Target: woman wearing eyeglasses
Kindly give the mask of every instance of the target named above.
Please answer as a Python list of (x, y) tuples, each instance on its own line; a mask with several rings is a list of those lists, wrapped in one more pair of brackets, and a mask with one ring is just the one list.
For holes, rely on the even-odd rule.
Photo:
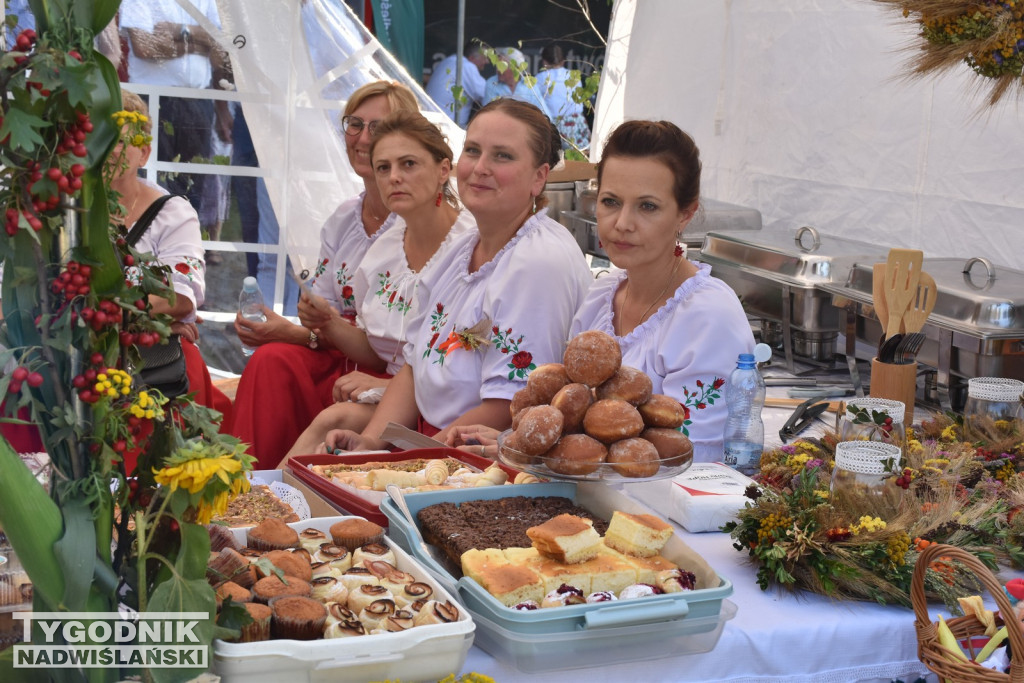
[[(329, 321), (327, 316), (316, 309), (305, 293), (297, 306), (301, 325), (296, 325), (265, 307), (266, 322), (255, 322), (236, 317), (235, 328), (242, 343), (258, 348), (250, 359), (238, 385), (232, 434), (251, 445), (249, 453), (257, 457), (259, 468), (273, 468), (321, 409), (333, 404), (333, 384), (342, 374), (370, 378), (377, 373), (363, 373), (327, 339), (314, 332)], [(371, 245), (394, 224), (397, 217), (388, 210), (379, 191), (370, 160), (371, 133), (379, 121), (395, 110), (419, 111), (415, 95), (401, 84), (378, 80), (357, 89), (348, 100), (342, 119), (347, 155), (352, 168), (363, 180), (364, 190), (359, 195), (343, 202), (321, 228), (321, 248), (311, 289), (314, 294), (326, 300), (341, 315), (352, 318), (357, 310), (351, 278)]]

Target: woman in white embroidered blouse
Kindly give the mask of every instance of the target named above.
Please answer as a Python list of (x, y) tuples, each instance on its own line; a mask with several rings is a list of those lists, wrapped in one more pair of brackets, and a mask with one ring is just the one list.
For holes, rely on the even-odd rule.
[(569, 231), (546, 215), (542, 194), (550, 166), (557, 162), (560, 145), (557, 132), (540, 110), (529, 104), (503, 98), (488, 104), (471, 120), (457, 170), (461, 199), (476, 221), (476, 229), (458, 238), (437, 268), (420, 282), (420, 321), (405, 348), (407, 363), (393, 379), (370, 423), (361, 433), (334, 429), (325, 439), (327, 448), (362, 449), (383, 447), (380, 434), (389, 421), (413, 427), (431, 435), (452, 425), (479, 423), (502, 429), (510, 424), (509, 402), (535, 366), (562, 359), (569, 324), (592, 279), (584, 259)]
[(470, 214), (461, 210), (449, 182), (454, 156), (439, 128), (417, 112), (396, 111), (379, 122), (369, 151), (378, 188), (389, 210), (399, 216), (397, 223), (370, 248), (354, 274), (353, 284), (358, 310), (355, 326), (338, 314), (324, 298), (311, 296), (314, 307), (326, 315), (319, 332), (367, 372), (351, 372), (338, 377), (333, 392), (336, 403), (320, 412), (295, 443), (288, 455), (314, 453), (330, 429), (363, 429), (372, 416), (377, 403), (359, 397), (383, 391), (392, 376), (405, 364), (402, 348), (411, 330), (410, 321), (416, 318), (418, 282), (441, 261), (455, 238), (473, 225)]
[(668, 394), (685, 407), (687, 415), (683, 430), (695, 445), (694, 461), (720, 460), (726, 409), (723, 387), (740, 353), (752, 352), (754, 340), (739, 299), (726, 284), (710, 275), (710, 266), (686, 260), (677, 242), (700, 206), (700, 154), (692, 138), (670, 122), (632, 121), (621, 124), (608, 138), (598, 168), (597, 224), (603, 247), (618, 271), (596, 280), (572, 323), (571, 336), (592, 328), (614, 335), (621, 345), (624, 364), (641, 369), (652, 378), (654, 392)]

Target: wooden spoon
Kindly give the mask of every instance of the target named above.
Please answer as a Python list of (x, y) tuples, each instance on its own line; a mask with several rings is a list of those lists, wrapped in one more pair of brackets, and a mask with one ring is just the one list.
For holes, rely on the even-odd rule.
[(876, 315), (881, 325), (883, 339), (886, 335), (889, 313), (887, 303), (885, 297), (885, 285), (886, 263), (880, 262), (873, 265), (873, 275), (872, 286), (873, 304)]

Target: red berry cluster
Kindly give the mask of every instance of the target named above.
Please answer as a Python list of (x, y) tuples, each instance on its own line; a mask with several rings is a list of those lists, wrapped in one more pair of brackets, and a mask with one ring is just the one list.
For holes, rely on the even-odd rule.
[(70, 300), (79, 295), (84, 296), (91, 292), (90, 280), (92, 267), (75, 261), (68, 261), (63, 270), (51, 284), (51, 290), (55, 295), (63, 293), (66, 300)]
[(14, 49), (21, 52), (30, 52), (37, 39), (37, 34), (33, 29), (27, 28), (20, 32), (15, 41)]
[(913, 470), (910, 468), (904, 468), (902, 473), (895, 481), (896, 485), (904, 489), (909, 489), (910, 485), (913, 480)]
[(105, 367), (104, 356), (100, 352), (96, 352), (91, 355), (90, 360), (91, 367), (87, 368), (83, 373), (75, 376), (72, 380), (72, 385), (78, 392), (79, 398), (85, 403), (95, 403), (102, 397), (94, 390), (97, 376)]
[(893, 419), (887, 416), (884, 419), (880, 429), (887, 434), (891, 434), (893, 427)]
[(43, 384), (44, 380), (43, 376), (38, 372), (31, 372), (26, 368), (22, 366), (18, 366), (11, 372), (11, 379), (8, 385), (8, 393), (13, 394), (18, 394), (21, 390), (24, 383), (27, 383), (30, 387), (37, 388)]

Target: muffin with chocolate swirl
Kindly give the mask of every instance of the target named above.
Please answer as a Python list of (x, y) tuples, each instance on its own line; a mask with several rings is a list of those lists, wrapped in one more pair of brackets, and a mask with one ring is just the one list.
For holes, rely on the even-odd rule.
[[(392, 590), (397, 604), (402, 608), (409, 608), (418, 601), (427, 601), (431, 599), (434, 593), (433, 587), (424, 582), (415, 581), (403, 585), (396, 590)], [(419, 606), (413, 610), (419, 612)]]
[(312, 597), (325, 603), (332, 602), (347, 603), (349, 591), (345, 584), (341, 582), (339, 578), (332, 576), (323, 576), (314, 578), (311, 582), (312, 590)]
[(312, 528), (307, 528), (299, 533), (299, 540), (301, 547), (307, 550), (310, 554), (314, 554), (322, 544), (331, 542), (332, 539), (325, 533), (319, 530)]
[(347, 605), (349, 609), (354, 612), (359, 613), (366, 607), (376, 600), (387, 599), (393, 602), (394, 598), (393, 594), (385, 587), (378, 585), (364, 584), (354, 589), (350, 589)]
[(353, 565), (365, 565), (370, 561), (385, 561), (392, 565), (396, 565), (396, 557), (393, 551), (386, 545), (382, 543), (369, 543), (356, 548), (353, 553)]
[(393, 614), (380, 621), (377, 627), (372, 632), (373, 634), (391, 632), (399, 632), (407, 630), (415, 626), (414, 622), (415, 614), (409, 610), (399, 609)]
[(433, 600), (431, 600), (424, 604), (414, 619), (415, 626), (420, 626), (434, 624), (451, 623), (458, 620), (460, 615), (459, 608), (447, 600), (443, 603)]
[(359, 613), (359, 620), (363, 625), (364, 629), (369, 633), (376, 629), (381, 621), (394, 614), (397, 608), (395, 602), (392, 598), (381, 598), (372, 601), (363, 608)]

